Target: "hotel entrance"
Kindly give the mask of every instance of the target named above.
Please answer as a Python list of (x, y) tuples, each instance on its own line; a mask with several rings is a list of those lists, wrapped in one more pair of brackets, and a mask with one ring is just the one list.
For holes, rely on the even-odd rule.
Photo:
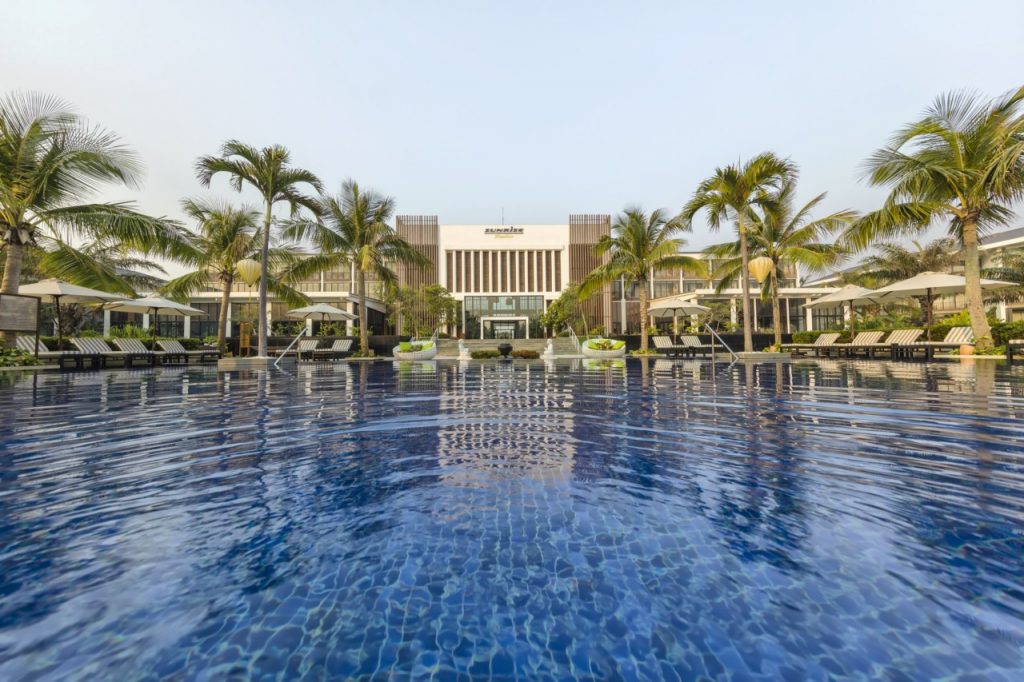
[(529, 317), (514, 317), (503, 316), (499, 317), (480, 317), (480, 339), (512, 340), (517, 339), (529, 339)]

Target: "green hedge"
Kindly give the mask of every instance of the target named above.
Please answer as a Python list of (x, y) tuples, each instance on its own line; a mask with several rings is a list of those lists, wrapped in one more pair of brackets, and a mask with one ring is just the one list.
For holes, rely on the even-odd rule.
[[(1010, 339), (1024, 338), (1024, 321), (1004, 323), (990, 320), (994, 345), (1003, 347)], [(952, 327), (970, 326), (970, 322), (959, 316), (953, 316), (938, 321), (934, 323), (928, 339), (934, 341), (943, 341)], [(834, 333), (839, 330), (816, 330), (796, 332), (792, 335), (794, 344), (806, 344), (813, 343), (822, 333)], [(844, 343), (851, 341), (850, 330), (843, 330), (838, 341)], [(884, 329), (878, 328), (870, 331), (884, 331), (887, 335), (896, 328)], [(912, 324), (901, 328), (913, 328)]]
[[(50, 351), (65, 350), (78, 350), (68, 338), (64, 338), (61, 344), (58, 344), (57, 338), (53, 336), (44, 336), (39, 339)], [(175, 339), (168, 337), (158, 337), (162, 340), (178, 340), (186, 350), (197, 350), (203, 348), (203, 343), (202, 339), (196, 338), (181, 338)], [(144, 339), (139, 339), (148, 349), (153, 349), (152, 338), (146, 338)], [(113, 348), (112, 339), (115, 337), (108, 337), (105, 339)], [(155, 349), (159, 350), (158, 345)]]
[(491, 359), (500, 357), (500, 352), (497, 350), (478, 350), (470, 352), (473, 359)]
[(513, 350), (510, 354), (513, 358), (530, 359), (539, 359), (540, 355), (539, 352), (532, 350)]
[(0, 367), (31, 366), (35, 366), (41, 364), (32, 354), (13, 348), (8, 348), (0, 347)]

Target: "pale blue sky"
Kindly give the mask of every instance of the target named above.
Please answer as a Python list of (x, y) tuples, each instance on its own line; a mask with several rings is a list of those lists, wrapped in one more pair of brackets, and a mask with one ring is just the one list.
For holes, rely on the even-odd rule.
[[(256, 145), (281, 142), (292, 150), (295, 163), (317, 172), (332, 189), (347, 175), (396, 197), (400, 213), (438, 214), (445, 223), (497, 223), (503, 206), (507, 223), (559, 223), (571, 212), (615, 212), (631, 202), (677, 210), (713, 167), (769, 149), (792, 158), (802, 167), (802, 197), (829, 190), (828, 208), (872, 209), (882, 194), (859, 180), (859, 163), (899, 125), (913, 118), (940, 92), (965, 87), (995, 96), (1024, 82), (1024, 1), (890, 2), (221, 2), (32, 1), (8, 4), (0, 47), (0, 90), (33, 89), (64, 97), (90, 118), (117, 132), (141, 153), (149, 172), (142, 192), (110, 192), (109, 197), (136, 199), (148, 212), (177, 215), (179, 198), (203, 193), (193, 177), (193, 161), (232, 136)], [(699, 228), (689, 240), (696, 247), (723, 240)], [(236, 198), (222, 182), (214, 193)]]

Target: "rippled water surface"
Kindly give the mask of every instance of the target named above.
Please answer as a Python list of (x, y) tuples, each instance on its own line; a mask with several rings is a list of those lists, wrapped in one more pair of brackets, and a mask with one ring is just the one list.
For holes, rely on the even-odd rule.
[(721, 679), (932, 678), (1024, 680), (1024, 367), (821, 362), (712, 369), (708, 363), (630, 361), (627, 366), (513, 364), (323, 365), (299, 368), (297, 375), (224, 374), (198, 369), (94, 372), (0, 378), (0, 679), (338, 679), (347, 677)]

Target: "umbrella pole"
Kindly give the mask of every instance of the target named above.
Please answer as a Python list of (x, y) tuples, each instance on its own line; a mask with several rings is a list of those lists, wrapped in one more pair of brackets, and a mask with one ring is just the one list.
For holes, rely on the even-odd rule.
[(931, 341), (932, 313), (933, 304), (932, 301), (932, 289), (926, 289), (926, 308), (927, 306), (926, 315), (926, 336), (927, 340)]
[(56, 308), (57, 327), (58, 349), (63, 351), (62, 334), (62, 319), (60, 307), (60, 296), (54, 296)]

